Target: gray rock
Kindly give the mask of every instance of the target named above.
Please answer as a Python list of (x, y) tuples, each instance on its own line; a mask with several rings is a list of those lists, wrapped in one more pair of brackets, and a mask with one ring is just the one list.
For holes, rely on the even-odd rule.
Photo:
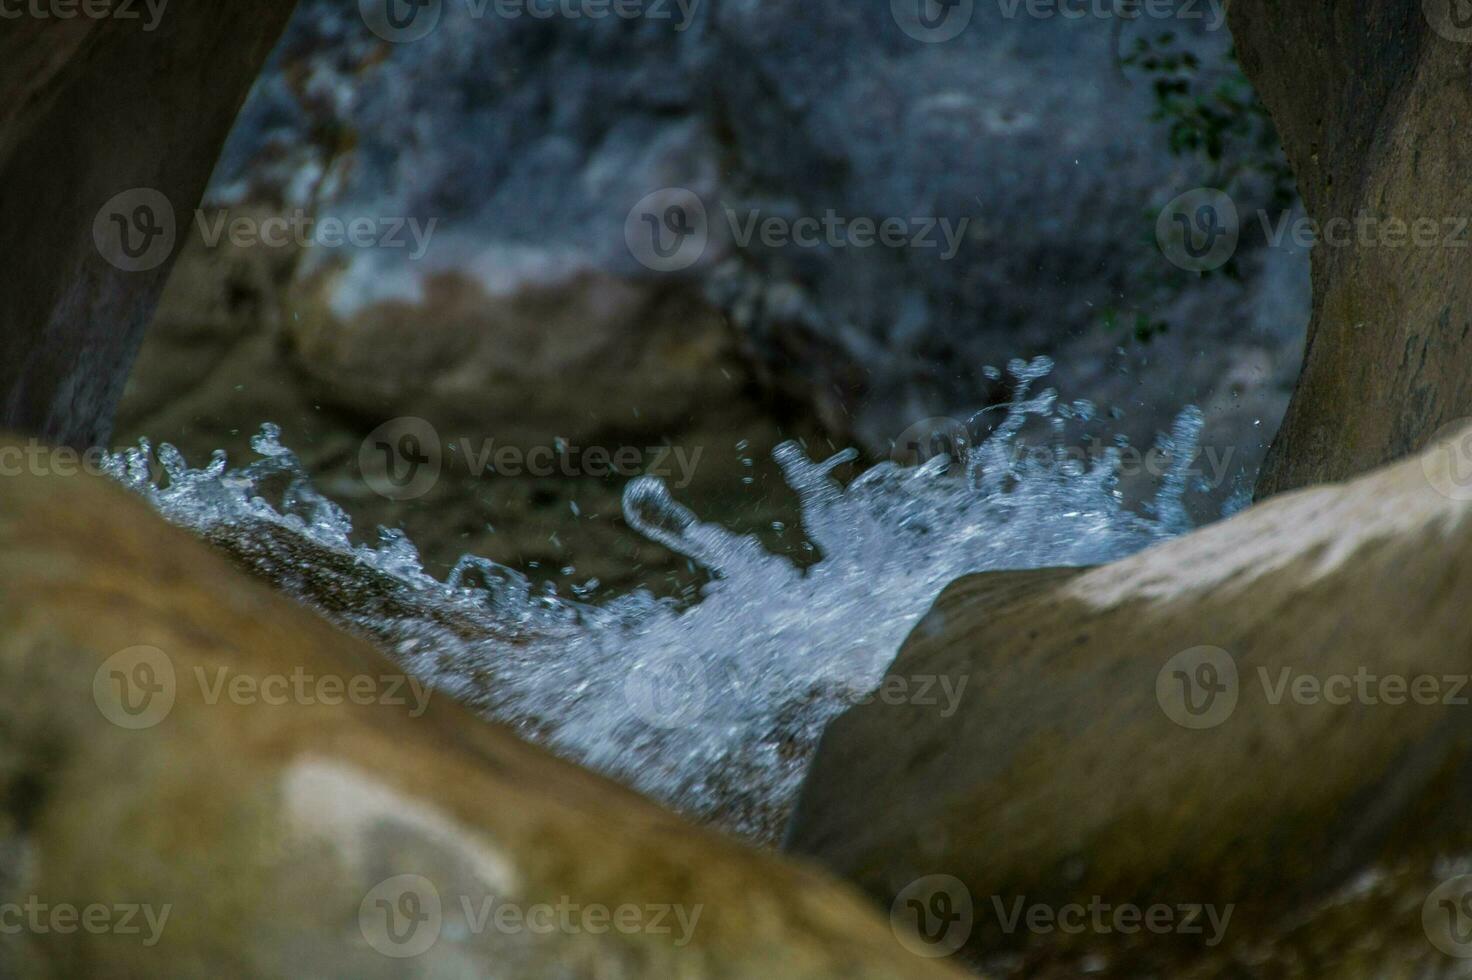
[[(1011, 356), (1053, 352), (1064, 366), (1065, 395), (1092, 397), (1126, 413), (1120, 429), (1144, 444), (1187, 401), (1212, 402), (1205, 442), (1236, 453), (1235, 473), (1252, 472), (1287, 398), (1307, 306), (1305, 256), (1261, 249), (1260, 235), (1244, 236), (1241, 283), (1183, 272), (1164, 259), (1151, 237), (1153, 211), (1208, 178), (1206, 167), (1169, 155), (1147, 78), (1120, 69), (1117, 54), (1139, 37), (1174, 29), (1205, 62), (1219, 62), (1229, 42), (1209, 4), (1166, 22), (1028, 16), (1029, 5), (976, 4), (961, 33), (939, 44), (917, 40), (903, 3), (867, 0), (835, 6), (752, 0), (663, 7), (669, 20), (474, 17), (468, 5), (446, 3), (434, 31), (413, 43), (380, 42), (341, 0), (316, 0), (300, 9), (290, 35), (242, 116), (214, 185), (222, 203), (269, 194), (327, 215), (394, 215), (438, 224), (422, 258), (387, 248), (309, 257), (300, 273), (315, 304), (329, 309), (345, 331), (391, 306), (409, 320), (436, 316), (426, 283), (448, 273), (476, 284), (496, 343), (494, 309), (529, 291), (561, 290), (588, 333), (625, 339), (626, 324), (588, 300), (585, 284), (617, 280), (640, 292), (674, 288), (699, 296), (730, 320), (762, 386), (804, 405), (832, 432), (881, 456), (910, 424), (933, 415), (969, 415), (1002, 395), (981, 369)], [(672, 187), (695, 195), (697, 243), (671, 267), (639, 263), (646, 218), (662, 221)], [(1139, 308), (1176, 324), (1168, 341), (1140, 349), (1099, 326), (1109, 307)], [(830, 213), (844, 225), (812, 246), (763, 237), (760, 221), (824, 220)], [(902, 220), (906, 246), (855, 245), (854, 219)], [(1236, 201), (1246, 226), (1268, 198), (1252, 186)], [(1222, 377), (1244, 369), (1258, 380), (1246, 390), (1222, 395)], [(308, 372), (330, 376), (339, 366), (318, 350), (301, 362)], [(636, 375), (614, 404), (633, 404), (653, 376)], [(341, 384), (326, 384), (325, 397), (351, 401)]]

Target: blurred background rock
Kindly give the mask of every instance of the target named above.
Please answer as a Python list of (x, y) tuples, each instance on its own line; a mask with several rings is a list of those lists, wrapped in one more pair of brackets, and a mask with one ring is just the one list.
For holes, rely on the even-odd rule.
[[(172, 441), (197, 465), (218, 447), (240, 463), (260, 422), (276, 422), (323, 489), (363, 527), (401, 526), (441, 571), (467, 550), (560, 582), (681, 589), (699, 580), (695, 569), (623, 527), (620, 477), (474, 475), (453, 446), (678, 447), (699, 463), (676, 496), (708, 520), (763, 533), (771, 546), (802, 555), (794, 504), (767, 454), (783, 438), (802, 438), (815, 456), (854, 444), (872, 461), (888, 458), (898, 438), (923, 418), (969, 416), (1009, 395), (987, 366), (1049, 353), (1062, 395), (1101, 407), (1087, 434), (1124, 434), (1144, 449), (1187, 402), (1206, 410), (1205, 444), (1229, 467), (1193, 504), (1207, 519), (1251, 479), (1280, 420), (1299, 368), (1309, 303), (1307, 253), (1266, 245), (1256, 214), (1291, 210), (1271, 129), (1231, 61), (1228, 36), (1208, 4), (1182, 5), (1178, 18), (1029, 17), (1027, 4), (960, 3), (950, 13), (971, 19), (951, 40), (919, 41), (900, 1), (709, 0), (643, 4), (644, 18), (504, 15), (504, 5), (429, 4), (440, 20), (423, 39), (395, 44), (369, 30), (354, 0), (305, 0), (243, 111), (213, 179), (201, 218), (368, 217), (435, 223), (425, 247), (340, 248), (214, 243), (194, 226), (122, 402), (114, 442)], [(965, 231), (953, 258), (942, 248), (738, 243), (732, 229), (753, 217), (824, 217), (946, 219)], [(1155, 217), (1170, 199), (1203, 184), (1228, 190), (1243, 217), (1243, 243), (1224, 271), (1200, 276), (1169, 264), (1154, 240)], [(400, 504), (373, 493), (356, 469), (365, 436), (400, 415), (431, 420), (448, 449), (444, 474), (426, 496)], [(709, 245), (688, 269), (662, 273), (635, 260), (624, 231), (648, 195), (672, 187), (694, 192), (706, 209)], [(1123, 483), (1133, 500), (1145, 495), (1156, 476), (1135, 471)]]

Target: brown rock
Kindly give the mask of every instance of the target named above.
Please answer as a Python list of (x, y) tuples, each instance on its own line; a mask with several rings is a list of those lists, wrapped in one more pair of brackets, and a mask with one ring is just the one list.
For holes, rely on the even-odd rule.
[[(0, 640), (0, 914), (41, 924), (0, 933), (0, 972), (38, 976), (254, 975), (580, 977), (943, 977), (956, 973), (905, 953), (880, 915), (820, 875), (695, 828), (626, 790), (529, 746), (449, 700), (414, 687), (380, 654), (254, 581), (102, 479), (10, 474), (0, 481)], [(77, 928), (69, 915), (89, 916), (98, 929)], [(0, 456), (13, 471), (13, 443)]]
[[(0, 295), (0, 424), (79, 445), (103, 441), (129, 366), (171, 264), (173, 236), (187, 225), (240, 103), (295, 3), (291, 0), (243, 5), (164, 4), (156, 19), (148, 4), (108, 5), (107, 17), (36, 15), (31, 10), (56, 11), (56, 5), (29, 5), (19, 18), (8, 18), (0, 44), (0, 244), (8, 266)], [(104, 236), (116, 233), (113, 218), (123, 221), (142, 250), (137, 266), (109, 263), (94, 239), (94, 222)], [(143, 206), (148, 229), (173, 227), (166, 237), (142, 236), (133, 221)], [(163, 200), (173, 209), (172, 220), (163, 213)]]
[[(1276, 977), (1439, 976), (1453, 964), (1434, 943), (1449, 939), (1432, 890), (1456, 868), (1436, 860), (1468, 854), (1472, 719), (1465, 708), (1472, 642), (1465, 597), (1472, 592), (1472, 459), (1466, 430), (1459, 441), (1349, 483), (1290, 494), (1108, 567), (981, 575), (954, 584), (915, 631), (891, 670), (889, 684), (928, 685), (930, 704), (884, 695), (838, 719), (824, 738), (790, 830), (789, 849), (816, 858), (887, 904), (923, 875), (954, 875), (968, 891), (975, 918), (967, 947), (984, 959), (1036, 976), (1085, 963), (1109, 976)], [(1005, 926), (1001, 908), (1087, 906), (1097, 897), (1112, 907), (1204, 903), (1232, 913), (1220, 945), (1206, 945), (1206, 935), (1087, 928), (1080, 934)], [(936, 699), (965, 683), (961, 698)]]
[[(619, 592), (643, 585), (665, 594), (704, 580), (680, 557), (630, 531), (622, 519), (621, 493), (628, 478), (647, 472), (665, 477), (681, 499), (697, 503), (703, 517), (768, 531), (774, 521), (796, 524), (794, 499), (769, 489), (783, 484), (769, 451), (784, 438), (806, 437), (818, 455), (833, 451), (812, 422), (787, 422), (793, 408), (764, 393), (728, 324), (687, 290), (582, 273), (555, 287), (526, 284), (497, 296), (466, 276), (446, 272), (426, 279), (424, 302), (380, 301), (344, 317), (330, 307), (332, 274), (298, 275), (304, 249), (233, 245), (225, 238), (212, 247), (193, 234), (182, 253), (118, 408), (115, 445), (171, 442), (197, 467), (222, 448), (236, 467), (253, 459), (248, 442), (264, 422), (276, 423), (317, 487), (345, 509), (367, 538), (379, 524), (402, 528), (441, 578), (468, 552), (568, 586), (594, 579)], [(443, 462), (439, 479), (422, 496), (405, 502), (376, 494), (360, 471), (360, 451), (375, 429), (400, 417), (424, 418), (438, 433)], [(230, 216), (263, 221), (275, 213), (264, 207), (229, 208)], [(508, 450), (519, 463), (503, 469), (494, 454)]]
[[(1466, 59), (1471, 32), (1454, 27), (1448, 18), (1456, 3), (1380, 0), (1352, 7), (1313, 0), (1240, 0), (1230, 5), (1230, 24), (1244, 68), (1274, 117), (1310, 216), (1326, 230), (1312, 254), (1313, 311), (1302, 377), (1256, 487), (1258, 498), (1319, 482), (1342, 479), (1422, 448), (1439, 429), (1472, 414), (1472, 282), (1465, 274), (1472, 238), (1472, 189), (1466, 178), (1472, 158), (1465, 139), (1465, 124), (1472, 114)], [(1430, 223), (1420, 245), (1415, 238), (1416, 222)]]

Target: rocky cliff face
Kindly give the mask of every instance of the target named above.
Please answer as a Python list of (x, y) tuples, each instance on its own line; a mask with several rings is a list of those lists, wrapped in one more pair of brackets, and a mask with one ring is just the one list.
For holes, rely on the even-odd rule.
[(225, 10), (191, 5), (123, 5), (104, 16), (56, 16), (54, 8), (37, 4), (6, 21), (0, 56), (0, 241), (8, 266), (0, 296), (0, 425), (83, 446), (106, 440), (123, 383), (170, 268), (173, 244), (185, 231), (238, 109), (294, 5), (292, 0), (273, 0)]
[(1465, 178), (1469, 162), (1460, 124), (1472, 107), (1466, 77), (1471, 30), (1457, 17), (1461, 5), (1447, 2), (1287, 3), (1240, 0), (1231, 6), (1231, 23), (1244, 66), (1270, 109), (1295, 170), (1309, 216), (1324, 229), (1313, 253), (1313, 314), (1301, 380), (1258, 484), (1258, 496), (1358, 473), (1424, 446), (1437, 431), (1472, 413), (1472, 371), (1467, 370), (1472, 299), (1466, 265), (1472, 248), (1472, 193)]

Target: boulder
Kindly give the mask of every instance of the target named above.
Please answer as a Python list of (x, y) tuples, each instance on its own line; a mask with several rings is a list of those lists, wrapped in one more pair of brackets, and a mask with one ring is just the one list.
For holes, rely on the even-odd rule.
[(0, 246), (9, 261), (0, 299), (0, 425), (79, 445), (104, 441), (129, 367), (171, 265), (179, 230), (188, 226), (237, 111), (294, 6), (294, 0), (270, 1), (222, 9), (186, 4), (30, 5), (7, 17), (0, 60)]
[[(405, 220), (428, 232), (421, 249), (407, 232), (400, 247), (317, 248), (297, 272), (291, 355), (320, 404), (392, 418), (409, 402), (446, 404), (499, 434), (527, 428), (575, 439), (590, 419), (647, 429), (684, 411), (701, 421), (751, 403), (817, 420), (829, 436), (883, 459), (911, 425), (942, 414), (965, 417), (1007, 394), (982, 369), (1016, 356), (1055, 355), (1063, 393), (1120, 409), (1119, 429), (1144, 446), (1190, 401), (1208, 408), (1205, 443), (1231, 454), (1231, 477), (1253, 471), (1285, 403), (1298, 365), (1307, 298), (1306, 256), (1243, 236), (1239, 281), (1177, 269), (1153, 241), (1154, 213), (1180, 194), (1216, 179), (1214, 165), (1171, 152), (1148, 73), (1119, 63), (1136, 42), (1170, 29), (1202, 60), (1202, 83), (1241, 82), (1217, 8), (1206, 4), (1144, 18), (1080, 16), (1043, 5), (956, 4), (943, 37), (918, 29), (913, 1), (861, 0), (837, 7), (790, 3), (628, 4), (634, 16), (501, 15), (520, 6), (422, 5), (411, 36), (380, 37), (344, 0), (306, 0), (241, 117), (211, 187), (212, 202), (227, 209), (265, 202), (319, 217)], [(638, 242), (670, 200), (700, 205), (694, 247), (664, 264)], [(1104, 325), (1112, 308), (1170, 320), (1176, 328), (1145, 346)], [(868, 245), (853, 223), (891, 218), (907, 224), (904, 244)], [(831, 217), (816, 241), (782, 240), (782, 226)], [(701, 353), (720, 346), (741, 355), (723, 377)], [(586, 370), (586, 353), (622, 350), (599, 369)], [(1265, 205), (1260, 187), (1239, 195), (1244, 211)], [(1248, 151), (1232, 142), (1222, 168), (1233, 170)], [(1216, 482), (1213, 505), (1231, 494), (1230, 478)], [(706, 393), (690, 411), (691, 380)], [(775, 239), (752, 229), (776, 220)], [(686, 348), (665, 354), (672, 333)]]
[[(254, 458), (249, 443), (263, 423), (274, 423), (321, 490), (344, 507), (367, 536), (379, 525), (402, 528), (441, 578), (466, 553), (481, 555), (568, 588), (596, 578), (605, 588), (627, 591), (643, 584), (665, 594), (702, 580), (682, 558), (628, 531), (622, 519), (621, 492), (629, 478), (648, 472), (667, 478), (676, 495), (758, 528), (797, 523), (793, 500), (763, 491), (781, 480), (769, 450), (788, 437), (823, 446), (821, 429), (762, 396), (729, 326), (678, 291), (663, 287), (646, 294), (608, 278), (568, 286), (586, 295), (581, 305), (568, 292), (524, 290), (516, 300), (495, 301), (472, 283), (447, 277), (432, 292), (433, 312), (415, 305), (391, 306), (361, 320), (339, 321), (307, 284), (291, 282), (304, 250), (206, 242), (196, 232), (188, 238), (126, 387), (116, 418), (115, 444), (168, 441), (199, 466), (218, 448), (238, 467)], [(379, 428), (403, 417), (423, 419), (432, 427), (443, 463), (437, 479), (411, 500), (377, 492), (360, 465)], [(280, 209), (258, 206), (229, 208), (231, 217), (262, 223), (282, 216)]]
[[(1442, 976), (1472, 951), (1456, 903), (1472, 886), (1463, 858), (1472, 850), (1472, 714), (1467, 713), (1472, 633), (1465, 606), (1472, 582), (1472, 429), (1422, 455), (1347, 483), (1291, 493), (1107, 567), (979, 575), (953, 584), (912, 634), (874, 698), (837, 720), (826, 733), (790, 826), (786, 849), (820, 861), (885, 903), (930, 910), (933, 933), (1005, 973), (1191, 977)], [(1182, 906), (1197, 906), (1194, 933), (1187, 931)], [(1158, 907), (1156, 928), (1142, 927), (1141, 916)]]
[(1460, 5), (1441, 0), (1416, 3), (1382, 0), (1351, 6), (1306, 0), (1240, 0), (1230, 5), (1230, 22), (1244, 69), (1270, 110), (1294, 169), (1307, 214), (1324, 229), (1312, 254), (1313, 304), (1306, 355), (1297, 388), (1257, 483), (1258, 498), (1319, 482), (1343, 479), (1419, 449), (1442, 429), (1472, 414), (1472, 282), (1464, 272), (1472, 241), (1472, 189), (1465, 180), (1469, 162), (1461, 125), (1472, 113), (1472, 96), (1466, 83), (1466, 57), (1472, 32), (1452, 16)]
[(377, 651), (231, 568), (224, 560), (104, 479), (62, 475), (76, 460), (32, 444), (0, 443), (0, 762), (0, 973), (31, 976), (279, 975), (569, 977), (959, 977), (958, 972), (907, 953), (887, 923), (857, 896), (817, 872), (691, 826), (633, 793), (533, 748), (416, 681)]
[[(1145, 75), (1119, 71), (1117, 55), (1159, 24), (1009, 15), (996, 5), (975, 5), (963, 31), (929, 44), (884, 0), (821, 8), (757, 4), (662, 4), (670, 19), (481, 16), (452, 3), (427, 35), (398, 44), (375, 33), (351, 1), (309, 0), (301, 4), (227, 140), (204, 210), (205, 223), (301, 218), (308, 235), (285, 249), (207, 242), (192, 228), (119, 408), (115, 444), (170, 441), (198, 464), (219, 448), (240, 464), (261, 422), (276, 422), (315, 480), (368, 533), (378, 523), (403, 528), (440, 575), (464, 553), (480, 554), (560, 585), (686, 592), (704, 580), (682, 559), (629, 533), (619, 518), (622, 478), (470, 472), (463, 445), (539, 452), (558, 444), (639, 453), (639, 470), (662, 469), (707, 518), (763, 533), (775, 549), (794, 547), (768, 529), (796, 522), (769, 449), (789, 437), (818, 448), (856, 444), (880, 460), (936, 415), (962, 420), (1008, 393), (981, 370), (1017, 355), (1052, 351), (1063, 396), (1093, 398), (1108, 424), (1077, 444), (1097, 456), (1117, 431), (1145, 450), (1187, 401), (1206, 410), (1197, 517), (1214, 518), (1247, 482), (1286, 403), (1300, 358), (1308, 275), (1304, 255), (1243, 244), (1240, 282), (1182, 272), (1161, 256), (1142, 212), (1209, 178), (1197, 161), (1170, 156)], [(966, 230), (948, 261), (933, 249), (741, 244), (732, 232), (751, 219), (822, 216), (830, 209), (843, 217), (941, 217)], [(437, 429), (446, 463), (437, 485), (409, 505), (375, 494), (357, 471), (361, 447), (380, 426), (402, 417), (424, 418)], [(689, 269), (648, 268), (630, 248), (629, 223), (649, 193), (674, 186), (697, 193), (711, 222), (709, 247)], [(1107, 306), (1146, 306), (1178, 327), (1144, 346), (1100, 326)], [(326, 218), (370, 219), (400, 247), (332, 248), (309, 234)], [(1213, 72), (1222, 70), (1225, 34), (1206, 4), (1176, 23)], [(1128, 463), (1120, 485), (1131, 500), (1150, 499), (1162, 470)], [(659, 462), (666, 446), (700, 461), (689, 475)]]

